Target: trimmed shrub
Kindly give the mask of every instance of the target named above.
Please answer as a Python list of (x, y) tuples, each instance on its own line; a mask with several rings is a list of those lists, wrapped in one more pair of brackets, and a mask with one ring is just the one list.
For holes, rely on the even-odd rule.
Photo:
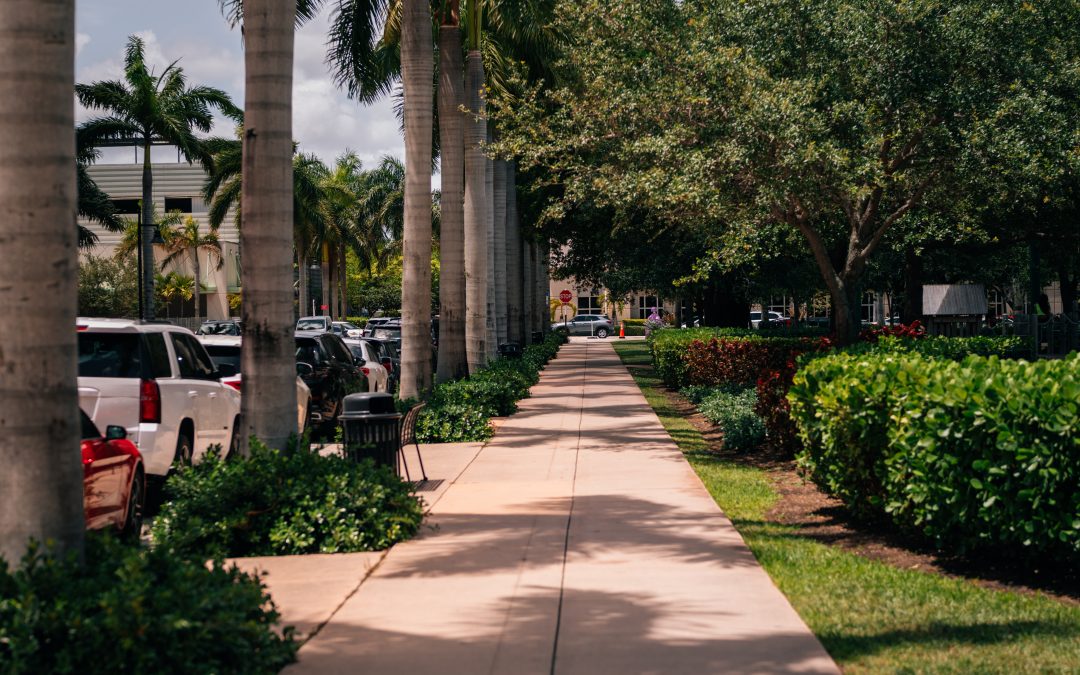
[(687, 364), (686, 359), (688, 346), (696, 340), (707, 341), (719, 336), (732, 337), (744, 336), (753, 338), (753, 332), (749, 329), (687, 328), (689, 329), (665, 329), (654, 331), (647, 337), (656, 372), (667, 386), (674, 389), (680, 389), (691, 384), (687, 376)]
[(527, 346), (519, 359), (498, 358), (490, 362), (488, 367), (468, 378), (444, 383), (435, 386), (428, 400), (428, 404), (418, 416), (416, 430), (418, 440), (425, 443), (476, 442), (490, 439), (494, 432), (488, 420), (495, 416), (507, 416), (517, 411), (517, 401), (528, 396), (530, 388), (539, 381), (539, 371), (557, 354), (559, 347), (567, 341), (566, 336), (555, 330), (545, 336), (544, 342)]
[(165, 492), (168, 499), (152, 526), (154, 545), (206, 557), (220, 557), (348, 552), (384, 549), (417, 533), (423, 516), (422, 504), (390, 467), (377, 467), (369, 460), (357, 463), (344, 458), (303, 451), (279, 452), (252, 440), (249, 457), (224, 460), (214, 451), (197, 465), (181, 468), (166, 481)]
[(800, 461), (817, 483), (843, 500), (854, 512), (887, 517), (903, 529), (924, 535), (942, 549), (960, 552), (987, 550), (1017, 556), (1052, 556), (1080, 562), (1080, 354), (1061, 361), (1025, 362), (973, 356), (959, 362), (913, 354), (894, 354), (872, 358), (841, 355), (814, 360), (798, 372), (789, 398), (806, 448)]
[(759, 446), (765, 440), (765, 428), (760, 417), (754, 411), (757, 396), (754, 390), (748, 388), (738, 392), (716, 390), (702, 399), (698, 407), (703, 416), (721, 430), (725, 448), (735, 451), (749, 451)]
[(748, 390), (747, 386), (731, 383), (726, 383), (715, 386), (691, 385), (680, 390), (680, 394), (692, 403), (696, 405), (704, 400), (717, 393), (738, 394)]
[(297, 648), (291, 627), (275, 632), (280, 616), (259, 578), (216, 560), (207, 565), (205, 559), (182, 557), (165, 547), (146, 548), (127, 546), (108, 536), (93, 534), (87, 538), (85, 560), (81, 565), (72, 557), (57, 559), (45, 556), (39, 547), (31, 551), (13, 571), (0, 560), (0, 671), (7, 674), (74, 673), (91, 675), (121, 673), (196, 673), (275, 674), (294, 659)]

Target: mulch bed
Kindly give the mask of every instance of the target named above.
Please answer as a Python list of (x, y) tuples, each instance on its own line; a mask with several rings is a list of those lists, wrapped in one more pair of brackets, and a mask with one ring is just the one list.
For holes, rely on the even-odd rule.
[(840, 501), (824, 494), (812, 483), (797, 472), (794, 460), (765, 446), (753, 454), (731, 453), (723, 448), (721, 431), (698, 412), (694, 405), (675, 392), (665, 391), (671, 405), (697, 429), (717, 456), (766, 471), (780, 497), (767, 516), (772, 522), (797, 527), (800, 535), (898, 568), (911, 569), (965, 579), (993, 589), (1050, 595), (1070, 604), (1080, 604), (1080, 575), (1077, 570), (1048, 568), (1036, 569), (1027, 565), (1010, 564), (985, 556), (975, 560), (943, 556), (924, 545), (890, 529), (887, 525), (873, 526), (851, 521)]

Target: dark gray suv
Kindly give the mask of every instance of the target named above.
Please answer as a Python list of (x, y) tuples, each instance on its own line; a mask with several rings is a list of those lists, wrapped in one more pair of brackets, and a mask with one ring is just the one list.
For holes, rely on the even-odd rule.
[(604, 315), (584, 314), (579, 314), (569, 321), (564, 323), (554, 323), (551, 327), (553, 331), (565, 331), (570, 335), (594, 335), (599, 338), (605, 338), (613, 332), (613, 326), (610, 320)]

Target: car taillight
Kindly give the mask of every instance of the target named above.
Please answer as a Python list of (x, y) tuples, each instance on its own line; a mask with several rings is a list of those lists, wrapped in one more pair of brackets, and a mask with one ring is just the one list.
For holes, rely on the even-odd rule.
[(224, 383), (232, 387), (238, 391), (241, 391), (241, 380), (224, 380)]
[(393, 361), (389, 358), (385, 358), (381, 360), (382, 365), (386, 368), (388, 374), (393, 374)]
[(154, 380), (141, 380), (140, 385), (140, 401), (139, 405), (140, 419), (140, 423), (160, 423), (161, 419), (161, 405), (159, 385)]
[(361, 373), (362, 371), (365, 376), (370, 376), (370, 368), (368, 367), (361, 367)]

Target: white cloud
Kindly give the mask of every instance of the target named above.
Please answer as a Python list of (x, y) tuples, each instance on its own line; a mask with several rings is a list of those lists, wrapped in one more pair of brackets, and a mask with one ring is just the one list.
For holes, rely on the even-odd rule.
[(91, 40), (91, 36), (85, 33), (78, 32), (76, 35), (76, 55), (78, 55), (82, 50)]

